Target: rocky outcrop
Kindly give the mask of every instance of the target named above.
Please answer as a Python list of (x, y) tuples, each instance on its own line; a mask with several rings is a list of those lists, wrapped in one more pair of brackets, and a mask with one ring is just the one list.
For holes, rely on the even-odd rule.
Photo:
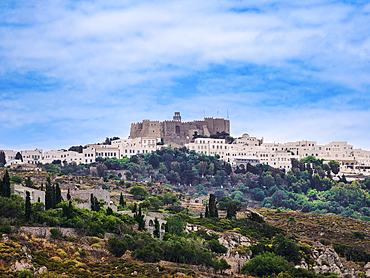
[(228, 249), (226, 254), (220, 257), (224, 258), (231, 267), (231, 269), (225, 272), (230, 274), (232, 272), (236, 273), (240, 273), (242, 266), (247, 262), (248, 262), (252, 254), (250, 250), (247, 254), (244, 251), (244, 247), (251, 245), (249, 238), (242, 235), (236, 232), (230, 231), (220, 234), (218, 241)]
[(312, 255), (315, 260), (316, 260), (314, 266), (313, 264), (313, 269), (316, 274), (325, 273), (325, 272), (329, 272), (337, 274), (342, 274), (341, 269), (343, 265), (338, 255), (334, 250), (330, 248), (326, 248), (325, 250), (317, 251), (319, 250), (314, 250)]
[[(51, 227), (27, 227), (23, 226), (21, 227), (12, 227), (12, 228), (11, 232), (16, 233), (24, 233), (32, 235), (39, 238), (50, 238), (51, 233), (50, 232)], [(61, 236), (70, 237), (77, 237), (78, 235), (74, 228), (59, 228), (57, 229), (61, 232)]]
[(28, 270), (36, 274), (41, 274), (45, 272), (47, 272), (47, 268), (44, 266), (43, 265), (40, 269), (36, 269), (32, 263), (32, 257), (28, 248), (24, 246), (23, 248), (22, 246), (21, 252), (24, 253), (23, 257), (20, 259), (15, 261), (15, 263), (11, 263), (10, 267), (8, 268), (12, 271), (19, 271)]
[[(358, 274), (356, 270), (343, 265), (337, 253), (331, 248), (327, 248), (323, 249), (314, 249), (312, 253), (312, 257), (315, 261), (312, 267), (312, 271), (316, 274), (321, 274), (329, 272), (334, 273), (338, 275), (338, 277), (345, 278), (358, 278)], [(308, 265), (303, 258), (299, 265), (294, 266), (297, 268), (302, 268), (309, 269)]]
[(228, 249), (226, 256), (230, 256), (233, 250), (240, 246), (247, 246), (251, 245), (250, 240), (249, 238), (242, 235), (236, 232), (229, 231), (222, 234), (219, 234), (220, 236), (218, 240), (221, 244), (227, 247)]
[(370, 262), (368, 262), (364, 267), (365, 276), (368, 278), (370, 278)]

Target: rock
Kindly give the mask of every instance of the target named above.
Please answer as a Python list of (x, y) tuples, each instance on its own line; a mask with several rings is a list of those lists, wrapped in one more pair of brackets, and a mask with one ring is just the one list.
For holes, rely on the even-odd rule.
[(127, 250), (126, 249), (125, 255), (124, 253), (121, 257), (121, 259), (126, 260), (132, 260), (131, 253), (131, 251)]
[(47, 268), (48, 267), (44, 266), (40, 268), (37, 273), (40, 274), (41, 274), (45, 272), (47, 272)]
[(370, 262), (368, 262), (364, 267), (364, 269), (370, 269)]
[(27, 261), (25, 260), (21, 260), (19, 261), (17, 260), (14, 265), (13, 264), (10, 268), (10, 270), (14, 271), (18, 271), (29, 270), (34, 267), (33, 266), (33, 265)]
[(130, 274), (132, 275), (137, 275), (138, 274), (137, 271), (135, 271)]
[(366, 269), (365, 272), (365, 276), (369, 278), (370, 276), (370, 269)]
[(302, 258), (300, 264), (295, 266), (295, 268), (300, 268), (307, 269), (308, 271), (308, 267), (307, 263), (306, 263), (304, 258)]
[(331, 273), (340, 274), (342, 273), (340, 269), (337, 265), (332, 265), (334, 266), (330, 266), (330, 271)]
[(321, 269), (320, 272), (323, 273), (329, 272), (330, 270), (329, 266), (325, 265), (323, 265), (322, 267), (321, 265)]
[(343, 274), (339, 275), (338, 276), (342, 278), (358, 278), (358, 274), (356, 270), (355, 269), (351, 269), (349, 268), (345, 270)]
[(178, 272), (174, 275), (177, 276), (185, 276), (185, 274), (180, 272)]
[(317, 266), (313, 266), (312, 269), (313, 270), (315, 274), (320, 274), (320, 267), (316, 265)]
[(322, 253), (317, 259), (317, 261), (318, 265), (322, 266), (324, 261), (328, 263), (330, 267), (335, 265), (341, 268), (343, 266), (340, 259), (338, 255), (333, 249), (329, 248), (326, 249), (326, 250), (322, 252)]
[(2, 238), (4, 241), (8, 241), (9, 239), (8, 235), (6, 234), (2, 234)]

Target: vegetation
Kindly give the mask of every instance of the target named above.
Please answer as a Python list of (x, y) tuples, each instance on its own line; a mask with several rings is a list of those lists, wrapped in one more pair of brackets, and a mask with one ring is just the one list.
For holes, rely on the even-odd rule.
[[(139, 264), (118, 259), (129, 254), (133, 259), (143, 261), (140, 271), (162, 260), (178, 263), (201, 265), (221, 274), (230, 267), (225, 259), (217, 259), (218, 255), (227, 253), (227, 248), (218, 241), (219, 235), (200, 230), (187, 234), (183, 231), (186, 223), (196, 224), (217, 232), (234, 231), (251, 239), (252, 245), (248, 247), (237, 246), (235, 250), (242, 254), (252, 251), (252, 259), (241, 268), (244, 273), (261, 277), (326, 277), (330, 275), (316, 275), (309, 271), (292, 267), (304, 259), (312, 266), (312, 243), (302, 239), (309, 238), (332, 246), (340, 255), (361, 265), (370, 260), (370, 239), (368, 223), (359, 220), (370, 220), (370, 178), (349, 183), (343, 175), (336, 182), (332, 176), (338, 174), (339, 166), (334, 160), (327, 164), (312, 157), (292, 161), (292, 169), (288, 172), (265, 165), (238, 167), (232, 172), (230, 164), (220, 162), (218, 158), (180, 149), (163, 148), (154, 152), (121, 159), (99, 159), (91, 165), (79, 165), (57, 162), (43, 166), (48, 171), (38, 173), (42, 179), (14, 170), (5, 170), (0, 183), (0, 232), (10, 232), (10, 225), (48, 226), (55, 245), (66, 239), (61, 236), (59, 227), (74, 228), (80, 236), (94, 237), (90, 247), (110, 250), (107, 256), (112, 256), (112, 264), (126, 273), (125, 267), (131, 270), (127, 275), (139, 269)], [(57, 274), (65, 273), (78, 277), (102, 277), (95, 273), (101, 268), (103, 273), (113, 273), (111, 267), (90, 263), (81, 259), (81, 254), (73, 256), (61, 252), (50, 255), (39, 251), (33, 255), (39, 265), (45, 265)], [(117, 213), (92, 194), (90, 198), (91, 210), (77, 208), (76, 204), (85, 202), (76, 198), (72, 199), (69, 191), (66, 201), (62, 200), (60, 187), (66, 179), (81, 188), (104, 188), (111, 191), (119, 211), (131, 210), (133, 217), (126, 214)], [(10, 183), (22, 183), (28, 187), (43, 189), (45, 181), (45, 204), (38, 202), (31, 204), (29, 192), (24, 200), (18, 195), (10, 195)], [(161, 231), (158, 218), (154, 218), (153, 236), (146, 231), (145, 214), (149, 211), (167, 212), (165, 232)], [(189, 199), (198, 197), (205, 202), (197, 204), (201, 211), (199, 218), (189, 206)], [(255, 213), (244, 209), (251, 203), (264, 207)], [(133, 224), (137, 224), (138, 230), (133, 230)], [(109, 233), (109, 240), (102, 240)], [(152, 277), (157, 276), (148, 270)], [(258, 213), (265, 217), (266, 222)]]

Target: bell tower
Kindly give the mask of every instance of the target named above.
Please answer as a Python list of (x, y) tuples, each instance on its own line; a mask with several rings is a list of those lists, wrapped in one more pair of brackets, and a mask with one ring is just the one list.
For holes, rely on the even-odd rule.
[(173, 121), (180, 122), (181, 122), (181, 117), (180, 112), (175, 112), (174, 116), (173, 117)]

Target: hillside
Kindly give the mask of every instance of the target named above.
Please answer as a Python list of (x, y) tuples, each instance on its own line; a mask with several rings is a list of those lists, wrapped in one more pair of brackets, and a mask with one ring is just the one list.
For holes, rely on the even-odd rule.
[[(18, 272), (9, 271), (9, 267), (22, 266), (40, 277), (64, 276), (87, 277), (105, 277), (108, 273), (115, 277), (137, 275), (145, 277), (171, 277), (175, 275), (203, 276), (238, 275), (270, 276), (274, 273), (282, 277), (326, 277), (332, 275), (349, 278), (365, 275), (370, 259), (369, 235), (370, 204), (369, 179), (348, 182), (344, 176), (340, 176), (338, 181), (333, 179), (338, 165), (333, 162), (326, 164), (311, 157), (301, 161), (292, 160), (292, 170), (288, 172), (265, 165), (249, 166), (245, 169), (233, 168), (228, 164), (222, 164), (214, 157), (198, 154), (184, 150), (163, 149), (153, 153), (122, 159), (102, 159), (90, 165), (65, 164), (61, 165), (40, 165), (45, 171), (1, 170), (0, 211), (0, 232), (6, 233), (2, 241), (1, 276), (18, 277)], [(40, 202), (29, 203), (18, 195), (8, 195), (7, 190), (11, 183), (45, 191), (45, 204)], [(39, 269), (45, 266), (48, 272), (41, 274)], [(88, 196), (83, 197), (84, 190), (89, 190)], [(95, 196), (107, 196), (104, 200)]]

